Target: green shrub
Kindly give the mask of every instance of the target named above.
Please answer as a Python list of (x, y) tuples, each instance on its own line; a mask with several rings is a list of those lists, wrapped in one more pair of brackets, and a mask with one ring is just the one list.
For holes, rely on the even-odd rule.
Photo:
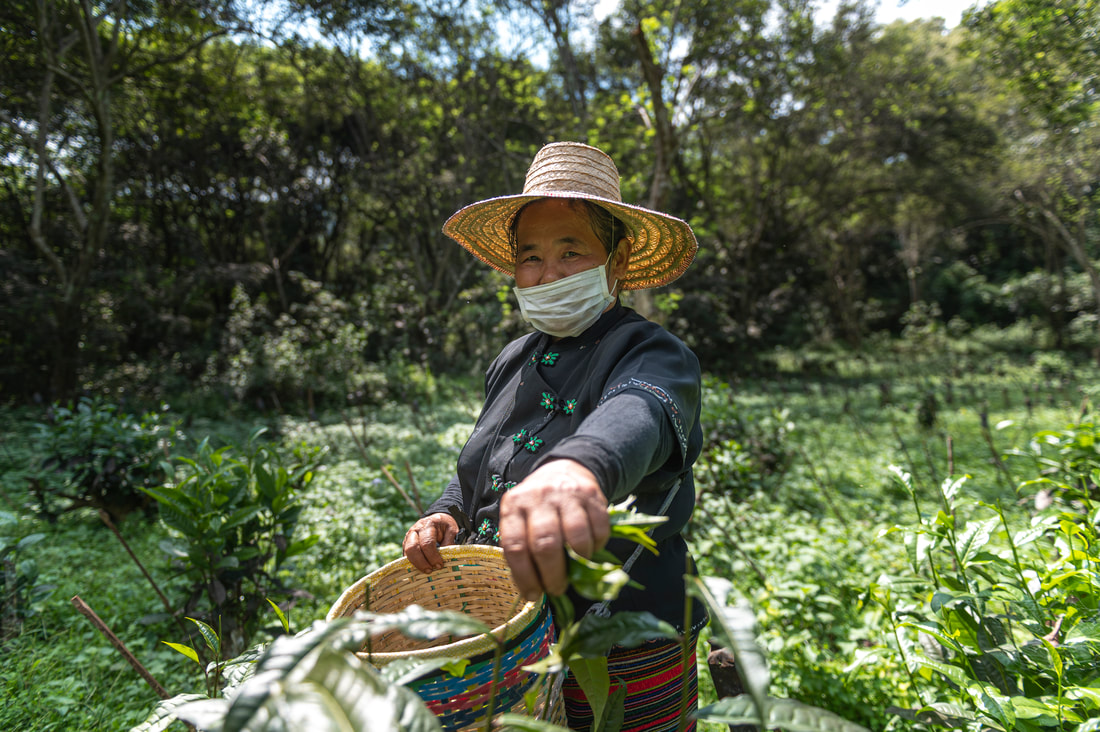
[(971, 330), (971, 337), (980, 344), (991, 350), (998, 351), (1003, 353), (1029, 355), (1037, 351), (1049, 350), (1054, 341), (1054, 335), (1049, 327), (1036, 318), (1023, 318), (1003, 328), (992, 325), (980, 325)]
[(947, 479), (941, 487), (939, 504), (931, 511), (922, 510), (907, 473), (897, 472), (922, 517), (916, 526), (896, 529), (903, 535), (911, 572), (908, 577), (882, 579), (871, 592), (891, 613), (897, 648), (910, 671), (911, 696), (908, 708), (898, 710), (903, 717), (937, 727), (1035, 732), (1043, 728), (1095, 730), (1100, 716), (1100, 697), (1095, 688), (1100, 672), (1100, 590), (1095, 569), (1100, 563), (1100, 535), (1097, 531), (1095, 495), (1100, 476), (1100, 430), (1090, 422), (1062, 430), (1038, 433), (1029, 450), (1016, 455), (1033, 458), (1038, 478), (1022, 483), (1022, 489), (1044, 489), (1032, 501), (1038, 510), (1027, 526), (1013, 526), (1001, 507), (978, 502), (976, 516), (963, 522), (962, 479)]
[(31, 490), (41, 511), (52, 521), (62, 512), (86, 507), (104, 510), (116, 522), (135, 510), (141, 510), (150, 515), (156, 506), (141, 489), (161, 485), (171, 472), (167, 457), (175, 429), (175, 424), (165, 422), (163, 413), (149, 412), (139, 417), (125, 413), (116, 405), (97, 398), (83, 397), (74, 405), (52, 407), (47, 421), (36, 424), (36, 453), (43, 456), (30, 477)]
[(264, 598), (290, 595), (283, 577), (286, 561), (310, 549), (318, 537), (294, 538), (301, 510), (298, 494), (311, 483), (320, 463), (321, 449), (298, 446), (288, 460), (270, 445), (257, 441), (264, 430), (256, 431), (245, 446), (213, 447), (208, 439), (200, 443), (194, 457), (175, 457), (181, 468), (177, 484), (144, 490), (160, 504), (162, 522), (176, 534), (173, 540), (162, 543), (162, 547), (191, 584), (184, 610), (189, 614), (200, 614), (223, 635), (228, 655), (246, 646), (258, 629), (260, 616), (268, 608)]
[(758, 491), (768, 492), (781, 481), (791, 464), (794, 455), (790, 442), (790, 434), (794, 427), (785, 411), (779, 410), (761, 418), (742, 412), (734, 402), (735, 394), (728, 384), (712, 381), (707, 381), (703, 420), (707, 428), (703, 453), (696, 466), (695, 477), (700, 489), (737, 499), (746, 497)]
[[(26, 554), (27, 549), (45, 538), (45, 534), (33, 533), (18, 539), (0, 535), (0, 643), (19, 634), (23, 621), (37, 614), (37, 606), (49, 596), (55, 586), (50, 584), (38, 584), (39, 572), (37, 562)], [(6, 533), (18, 526), (17, 516), (7, 512), (0, 512), (0, 531)]]
[(253, 300), (242, 285), (234, 288), (230, 314), (218, 352), (208, 359), (204, 381), (208, 387), (230, 391), (238, 401), (279, 405), (306, 405), (309, 409), (324, 404), (340, 406), (370, 371), (365, 362), (365, 351), (371, 330), (363, 303), (342, 301), (318, 283), (292, 272), (289, 281), (301, 294), (301, 299), (281, 313), (263, 296)]

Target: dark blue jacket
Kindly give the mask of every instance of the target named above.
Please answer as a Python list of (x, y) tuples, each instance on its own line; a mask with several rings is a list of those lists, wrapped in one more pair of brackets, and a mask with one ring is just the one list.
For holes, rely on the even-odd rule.
[[(486, 371), (486, 403), (458, 460), (456, 476), (426, 513), (446, 512), (450, 506), (460, 508), (470, 519), (476, 542), (497, 544), (499, 505), (502, 494), (549, 459), (573, 458), (593, 472), (610, 503), (634, 494), (637, 510), (656, 515), (674, 488), (676, 492), (664, 513), (670, 520), (655, 530), (659, 556), (643, 551), (628, 574), (645, 589), (625, 588), (609, 610), (646, 610), (682, 630), (684, 623), (684, 573), (692, 565), (682, 533), (694, 509), (695, 495), (691, 469), (701, 450), (700, 401), (701, 379), (698, 359), (677, 337), (618, 303), (580, 336), (556, 340), (537, 332), (511, 342)], [(607, 547), (623, 561), (634, 551), (635, 543), (612, 541)], [(707, 621), (704, 608), (696, 601), (690, 625), (697, 628)], [(578, 617), (592, 603), (573, 595)]]

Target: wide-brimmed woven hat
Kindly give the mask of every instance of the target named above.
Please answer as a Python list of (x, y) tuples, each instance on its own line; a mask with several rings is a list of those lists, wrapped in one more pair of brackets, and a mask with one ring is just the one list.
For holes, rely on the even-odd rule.
[(612, 159), (599, 149), (578, 142), (560, 142), (546, 145), (536, 155), (527, 173), (522, 194), (496, 197), (466, 206), (451, 216), (444, 225), (443, 232), (490, 266), (514, 277), (514, 260), (509, 241), (509, 229), (516, 213), (527, 203), (542, 198), (574, 198), (585, 199), (603, 207), (626, 224), (632, 245), (627, 274), (619, 280), (623, 289), (642, 289), (668, 284), (680, 276), (692, 262), (698, 247), (694, 234), (686, 222), (666, 214), (622, 202), (619, 173)]

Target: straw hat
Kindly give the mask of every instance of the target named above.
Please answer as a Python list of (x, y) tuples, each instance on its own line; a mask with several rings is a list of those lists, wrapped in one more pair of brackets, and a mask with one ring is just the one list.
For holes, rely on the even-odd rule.
[(619, 174), (612, 158), (596, 148), (578, 142), (560, 142), (546, 145), (536, 155), (527, 173), (522, 194), (491, 198), (466, 206), (451, 216), (444, 225), (443, 232), (490, 266), (514, 277), (514, 259), (509, 243), (509, 229), (516, 213), (529, 202), (545, 197), (586, 199), (603, 207), (626, 224), (632, 244), (628, 270), (619, 285), (625, 289), (642, 289), (668, 284), (680, 276), (693, 261), (698, 245), (689, 225), (678, 218), (622, 202)]

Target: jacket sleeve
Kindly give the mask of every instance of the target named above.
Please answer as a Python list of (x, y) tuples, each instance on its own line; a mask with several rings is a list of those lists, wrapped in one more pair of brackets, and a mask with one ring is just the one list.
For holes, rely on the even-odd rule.
[(614, 502), (637, 490), (645, 476), (653, 474), (667, 462), (677, 448), (671, 425), (658, 401), (641, 393), (627, 392), (607, 401), (585, 420), (574, 434), (560, 442), (544, 457), (543, 461), (562, 458), (574, 459), (593, 472), (609, 501)]
[(606, 353), (600, 397), (596, 407), (573, 434), (556, 445), (543, 459), (570, 458), (582, 463), (594, 473), (609, 500), (616, 501), (631, 493), (640, 494), (662, 492), (691, 467), (701, 450), (702, 434), (699, 422), (701, 377), (698, 359), (683, 343), (663, 329), (651, 324)]

